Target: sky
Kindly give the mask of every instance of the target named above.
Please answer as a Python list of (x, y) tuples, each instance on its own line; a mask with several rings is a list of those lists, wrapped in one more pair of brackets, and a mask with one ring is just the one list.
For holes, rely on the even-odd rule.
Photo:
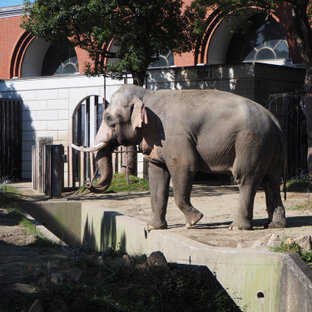
[(24, 4), (22, 3), (25, 1), (21, 0), (0, 0), (0, 7), (4, 7), (18, 5)]

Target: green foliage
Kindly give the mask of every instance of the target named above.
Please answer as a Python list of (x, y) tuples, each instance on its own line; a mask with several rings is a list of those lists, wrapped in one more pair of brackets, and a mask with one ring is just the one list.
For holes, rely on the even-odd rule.
[(125, 174), (115, 174), (113, 177), (111, 184), (107, 191), (108, 192), (112, 192), (116, 193), (121, 192), (137, 192), (148, 191), (149, 189), (149, 184), (147, 179), (142, 179), (132, 175), (129, 175), (129, 184), (127, 184), (127, 178)]
[[(195, 33), (201, 34), (205, 31), (206, 17), (207, 8), (214, 11), (217, 10), (225, 19), (228, 14), (245, 15), (249, 15), (250, 9), (255, 8), (260, 11), (266, 13), (268, 16), (275, 12), (280, 4), (285, 1), (257, 0), (223, 0), (219, 1), (213, 0), (194, 0), (192, 3), (192, 7), (197, 13), (198, 18), (195, 24)], [(246, 28), (246, 25), (241, 25)]]
[[(22, 27), (38, 37), (54, 42), (70, 42), (74, 46), (78, 46), (88, 51), (93, 62), (86, 65), (86, 72), (91, 75), (97, 75), (107, 72), (116, 72), (121, 75), (126, 72), (130, 72), (141, 84), (148, 66), (161, 54), (170, 51), (178, 53), (189, 51), (194, 43), (191, 33), (194, 17), (194, 13), (189, 7), (182, 11), (183, 0), (157, 0), (151, 1), (125, 0), (36, 0), (31, 4), (25, 0), (27, 12), (24, 16)], [(114, 44), (118, 46), (118, 51), (114, 53), (107, 52), (107, 47), (114, 38)], [(120, 59), (117, 63), (106, 66), (105, 57), (111, 57)]]
[(306, 202), (302, 204), (299, 204), (293, 207), (287, 208), (289, 210), (308, 210), (312, 211), (312, 202), (310, 201)]
[(16, 189), (6, 184), (2, 184), (0, 187), (0, 208), (5, 208), (16, 207), (16, 203), (15, 200), (18, 193)]
[(47, 239), (40, 231), (37, 231), (35, 224), (30, 220), (26, 216), (24, 212), (19, 208), (17, 204), (18, 196), (19, 195), (16, 189), (8, 185), (4, 185), (0, 187), (0, 208), (5, 208), (8, 212), (9, 217), (14, 219), (17, 225), (22, 226), (25, 234), (29, 234), (36, 235), (36, 241), (30, 245), (32, 246), (39, 247), (59, 247), (60, 245)]
[(103, 259), (101, 266), (90, 261), (80, 261), (74, 264), (84, 272), (82, 280), (77, 284), (67, 280), (61, 285), (51, 285), (43, 295), (42, 303), (48, 302), (52, 298), (60, 298), (69, 306), (71, 311), (78, 311), (78, 306), (83, 312), (83, 307), (88, 307), (88, 311), (138, 311), (142, 312), (159, 311), (240, 311), (206, 268), (183, 266), (171, 264), (167, 267), (151, 267), (142, 262), (143, 258), (131, 258), (131, 265), (125, 265), (119, 255)]
[[(149, 189), (149, 183), (147, 179), (142, 179), (135, 176), (131, 175), (128, 176), (129, 181), (127, 181), (127, 178), (125, 174), (119, 173), (121, 174), (114, 174), (109, 188), (107, 189), (106, 193), (110, 193), (131, 192), (139, 192), (148, 191)], [(85, 190), (84, 186), (77, 191), (81, 192)], [(94, 184), (98, 183), (95, 180), (93, 184)]]
[(288, 244), (284, 242), (279, 247), (275, 247), (274, 250), (276, 252), (291, 253), (295, 253), (299, 255), (302, 259), (309, 267), (311, 270), (312, 268), (312, 251), (307, 251), (302, 249), (298, 244), (294, 243)]
[(307, 177), (303, 178), (295, 178), (290, 180), (286, 182), (287, 191), (294, 192), (307, 192), (307, 191), (310, 187), (311, 179), (310, 179)]

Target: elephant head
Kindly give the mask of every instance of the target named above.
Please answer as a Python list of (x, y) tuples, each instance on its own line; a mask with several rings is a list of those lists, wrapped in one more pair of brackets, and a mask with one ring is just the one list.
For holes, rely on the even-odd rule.
[(94, 186), (89, 183), (85, 184), (92, 192), (101, 193), (105, 191), (110, 185), (112, 177), (112, 153), (116, 147), (120, 145), (127, 146), (138, 144), (142, 139), (142, 127), (148, 123), (146, 110), (142, 101), (144, 94), (149, 91), (135, 86), (124, 86), (112, 95), (110, 103), (108, 107), (103, 113), (102, 122), (95, 139), (95, 145), (89, 148), (79, 147), (73, 144), (72, 147), (80, 151), (89, 152), (95, 152), (97, 164), (101, 174), (101, 177), (98, 183)]

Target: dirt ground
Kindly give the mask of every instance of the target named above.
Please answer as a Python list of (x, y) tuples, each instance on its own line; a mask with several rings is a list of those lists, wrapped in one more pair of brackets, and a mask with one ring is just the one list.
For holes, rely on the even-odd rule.
[[(211, 246), (220, 247), (242, 248), (253, 247), (261, 247), (271, 234), (277, 234), (281, 240), (288, 238), (288, 237), (295, 238), (302, 235), (312, 235), (312, 210), (296, 210), (290, 209), (310, 200), (310, 194), (303, 192), (287, 192), (287, 200), (282, 200), (286, 209), (287, 227), (283, 229), (264, 229), (264, 225), (267, 220), (267, 216), (264, 191), (260, 190), (257, 192), (254, 206), (253, 231), (229, 231), (229, 226), (233, 220), (238, 201), (238, 187), (229, 185), (223, 186), (217, 186), (198, 184), (193, 187), (191, 199), (193, 205), (205, 215), (201, 221), (190, 229), (185, 228), (184, 216), (175, 204), (173, 194), (171, 193), (168, 201), (167, 216), (169, 231), (185, 236)], [(93, 200), (97, 199), (100, 205), (106, 209), (110, 209), (141, 220), (148, 223), (152, 216), (149, 194), (147, 192), (138, 194), (106, 194), (102, 195), (86, 194), (71, 194), (66, 200)]]
[[(236, 203), (238, 199), (238, 190), (236, 186), (218, 186), (196, 185), (192, 193), (192, 204), (205, 214), (200, 223), (189, 230), (185, 228), (183, 215), (175, 205), (173, 195), (170, 196), (168, 204), (167, 219), (169, 227), (168, 231), (174, 232), (209, 245), (219, 247), (246, 248), (246, 247), (265, 248), (261, 242), (274, 233), (282, 239), (289, 237), (295, 238), (301, 235), (312, 235), (312, 212), (308, 210), (298, 210), (288, 209), (309, 200), (309, 193), (288, 193), (284, 204), (287, 210), (287, 227), (283, 229), (263, 229), (267, 217), (265, 209), (265, 197), (263, 191), (259, 191), (256, 196), (254, 214), (254, 231), (229, 231), (228, 227), (233, 219)], [(19, 303), (19, 296), (21, 301), (30, 296), (32, 301), (42, 278), (49, 270), (60, 269), (63, 259), (75, 254), (76, 251), (66, 248), (37, 248), (27, 246), (36, 240), (36, 235), (26, 235), (23, 230), (13, 219), (9, 217), (6, 209), (0, 209), (0, 307), (0, 311), (6, 311), (1, 305), (9, 300), (16, 300), (18, 307), (22, 307), (24, 302)], [(147, 222), (151, 217), (150, 201), (148, 192), (137, 194), (106, 194), (102, 195), (67, 193), (62, 200), (97, 200), (103, 207), (117, 211)], [(37, 194), (25, 194), (28, 199), (39, 199)], [(21, 185), (20, 190), (23, 194), (23, 189)]]

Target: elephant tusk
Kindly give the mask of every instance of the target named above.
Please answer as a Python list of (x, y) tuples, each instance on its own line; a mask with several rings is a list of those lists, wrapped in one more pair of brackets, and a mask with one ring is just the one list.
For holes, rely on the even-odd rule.
[(72, 143), (71, 146), (76, 150), (84, 152), (94, 152), (99, 150), (103, 148), (107, 145), (109, 144), (107, 143), (101, 142), (91, 147), (87, 147), (77, 146), (76, 145)]

